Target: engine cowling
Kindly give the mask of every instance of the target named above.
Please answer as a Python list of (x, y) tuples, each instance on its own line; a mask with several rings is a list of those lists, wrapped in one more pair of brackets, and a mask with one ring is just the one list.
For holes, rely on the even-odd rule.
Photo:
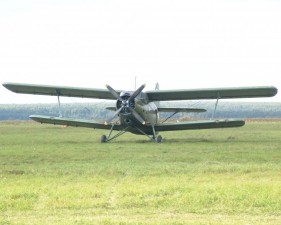
[(121, 92), (120, 95), (121, 100), (118, 99), (116, 103), (116, 106), (117, 110), (121, 108), (122, 108), (120, 112), (120, 113), (124, 113), (126, 114), (131, 112), (131, 109), (135, 109), (135, 99), (130, 99), (131, 95), (131, 93), (129, 92)]

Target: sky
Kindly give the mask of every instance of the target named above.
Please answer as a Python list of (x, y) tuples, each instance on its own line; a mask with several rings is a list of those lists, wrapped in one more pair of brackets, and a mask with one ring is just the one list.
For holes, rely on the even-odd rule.
[[(280, 93), (269, 100), (281, 102), (281, 1), (275, 0), (163, 0), (90, 0), (24, 0), (0, 0), (0, 83), (13, 82), (97, 88), (105, 88), (106, 83), (116, 89), (135, 90), (135, 81), (137, 86), (146, 83), (146, 90), (154, 89), (155, 83), (159, 81), (160, 89), (187, 89), (204, 88), (273, 85), (280, 89)], [(0, 104), (13, 103), (56, 102), (56, 99), (42, 96), (15, 94), (7, 90), (1, 84), (0, 89)]]

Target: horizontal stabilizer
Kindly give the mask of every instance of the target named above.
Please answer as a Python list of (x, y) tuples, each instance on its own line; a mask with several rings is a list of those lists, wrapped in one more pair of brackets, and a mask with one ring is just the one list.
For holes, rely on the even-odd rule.
[(106, 107), (106, 109), (112, 111), (116, 111), (116, 107)]
[[(208, 111), (206, 109), (194, 108), (186, 108), (170, 107), (159, 107), (158, 110), (160, 112), (178, 112), (176, 113), (181, 112), (204, 112)], [(116, 111), (116, 107), (106, 107), (106, 109), (112, 111)]]
[(160, 112), (178, 112), (176, 113), (181, 112), (204, 112), (208, 111), (206, 109), (194, 108), (187, 108), (171, 107), (159, 107), (158, 110)]

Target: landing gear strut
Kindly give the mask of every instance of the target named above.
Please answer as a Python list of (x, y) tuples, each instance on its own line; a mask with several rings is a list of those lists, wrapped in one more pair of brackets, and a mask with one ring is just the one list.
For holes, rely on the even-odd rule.
[(125, 133), (126, 133), (129, 128), (129, 126), (126, 127), (118, 133), (112, 137), (111, 136), (114, 126), (114, 124), (113, 124), (108, 135), (109, 136), (103, 135), (101, 136), (100, 141), (102, 143), (108, 142), (120, 136)]
[[(118, 137), (127, 132), (127, 130), (131, 127), (129, 126), (125, 127), (124, 129), (120, 131), (115, 135), (112, 138), (111, 136), (113, 129), (114, 125), (112, 125), (112, 126), (108, 135), (109, 136), (103, 135), (101, 136), (100, 141), (101, 143), (105, 143), (110, 141)], [(156, 134), (154, 126), (152, 126), (153, 135), (152, 136), (147, 134), (142, 130), (140, 128), (135, 126), (134, 128), (138, 130), (138, 131), (144, 135), (145, 135), (151, 140), (157, 143), (161, 143), (162, 141), (162, 136)]]

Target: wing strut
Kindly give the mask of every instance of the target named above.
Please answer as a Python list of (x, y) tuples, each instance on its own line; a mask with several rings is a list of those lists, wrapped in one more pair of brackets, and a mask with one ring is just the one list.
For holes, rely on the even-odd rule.
[(214, 111), (213, 110), (212, 119), (213, 119), (215, 115), (218, 104), (219, 98), (220, 100), (220, 95), (218, 91), (217, 93), (217, 98)]
[(60, 93), (59, 89), (56, 89), (57, 96), (58, 100), (59, 114), (59, 117), (62, 117), (62, 114), (60, 100)]
[(165, 122), (179, 112), (177, 111), (173, 113), (169, 116), (163, 121), (160, 123), (164, 123)]

